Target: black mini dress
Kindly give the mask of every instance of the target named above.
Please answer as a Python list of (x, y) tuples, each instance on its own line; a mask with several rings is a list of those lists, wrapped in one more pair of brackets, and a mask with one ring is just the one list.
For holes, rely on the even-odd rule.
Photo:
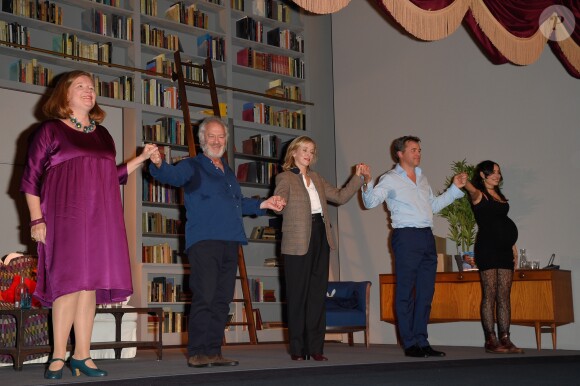
[(478, 228), (474, 249), (475, 261), (479, 270), (496, 269), (514, 269), (514, 263), (513, 246), (516, 242), (518, 238), (518, 229), (514, 222), (508, 217), (509, 205), (507, 202), (501, 202), (496, 200), (482, 192), (483, 196), (480, 202), (472, 207)]

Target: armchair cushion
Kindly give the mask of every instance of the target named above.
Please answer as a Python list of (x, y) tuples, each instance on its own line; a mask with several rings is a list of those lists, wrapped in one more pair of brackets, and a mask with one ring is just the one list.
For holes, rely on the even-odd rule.
[(366, 327), (367, 321), (367, 314), (366, 310), (367, 300), (367, 287), (371, 283), (367, 281), (359, 282), (346, 281), (344, 282), (329, 282), (326, 300), (326, 327), (359, 326)]

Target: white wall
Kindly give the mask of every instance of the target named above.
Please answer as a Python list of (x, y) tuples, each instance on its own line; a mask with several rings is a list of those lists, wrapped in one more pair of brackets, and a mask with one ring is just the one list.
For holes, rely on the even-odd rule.
[[(519, 227), (518, 247), (526, 248), (532, 259), (539, 259), (544, 266), (550, 253), (556, 253), (556, 263), (572, 272), (576, 321), (580, 319), (580, 256), (576, 250), (580, 205), (578, 201), (580, 158), (580, 110), (578, 106), (580, 81), (570, 76), (547, 47), (540, 59), (534, 64), (524, 67), (509, 65), (496, 66), (491, 64), (463, 28), (446, 39), (436, 42), (422, 42), (410, 37), (366, 1), (355, 1), (332, 17), (337, 161), (337, 181), (344, 180), (349, 166), (362, 160), (370, 164), (375, 178), (389, 169), (393, 163), (389, 155), (389, 146), (394, 138), (413, 133), (421, 138), (423, 151), (422, 167), (435, 191), (441, 190), (451, 162), (465, 158), (473, 163), (490, 158), (501, 165), (504, 176), (503, 189), (511, 204), (510, 216)], [(375, 343), (395, 343), (395, 334), (393, 326), (379, 321), (379, 298), (378, 273), (392, 273), (385, 208), (363, 210), (360, 204), (352, 203), (339, 208), (341, 272), (342, 280), (369, 280), (373, 282), (372, 292), (371, 341)], [(483, 346), (483, 336), (479, 323), (430, 324), (430, 342), (435, 345)], [(580, 349), (580, 323), (558, 327), (558, 349)], [(512, 326), (512, 337), (516, 344), (526, 347), (536, 347), (533, 328)], [(434, 232), (441, 237), (447, 234), (446, 221), (436, 217)], [(543, 348), (551, 348), (551, 338), (544, 333)]]
[[(0, 146), (0, 179), (4, 194), (0, 195), (0, 208), (2, 215), (2, 221), (0, 221), (0, 257), (15, 251), (20, 251), (36, 253), (35, 245), (26, 245), (30, 238), (28, 224), (30, 220), (24, 196), (20, 191), (20, 182), (26, 159), (28, 144), (28, 139), (38, 121), (36, 112), (39, 108), (40, 94), (28, 93), (0, 88), (0, 115), (1, 119), (0, 128), (2, 139)], [(122, 163), (122, 109), (105, 106), (101, 106), (107, 114), (104, 124), (112, 135), (117, 147), (117, 161)]]

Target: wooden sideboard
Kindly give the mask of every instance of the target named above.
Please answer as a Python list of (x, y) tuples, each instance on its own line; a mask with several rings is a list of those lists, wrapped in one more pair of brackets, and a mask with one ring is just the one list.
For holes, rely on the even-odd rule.
[[(535, 330), (537, 349), (541, 350), (541, 332), (551, 332), (552, 336), (553, 349), (556, 349), (556, 327), (562, 325), (574, 322), (571, 280), (571, 272), (566, 270), (516, 270), (514, 274), (511, 295), (511, 312), (512, 324), (519, 325), (533, 326)], [(468, 272), (437, 272), (436, 277), (435, 291), (431, 312), (430, 323), (437, 323), (463, 321), (480, 321), (481, 286), (479, 272), (475, 271)], [(390, 323), (396, 324), (395, 303), (395, 294), (396, 276), (392, 274), (380, 274), (380, 314), (381, 320)]]

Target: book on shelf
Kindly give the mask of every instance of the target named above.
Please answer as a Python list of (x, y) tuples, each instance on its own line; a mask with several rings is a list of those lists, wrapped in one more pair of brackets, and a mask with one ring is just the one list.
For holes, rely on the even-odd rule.
[(268, 226), (264, 227), (263, 227), (262, 233), (261, 235), (261, 239), (268, 240), (273, 240), (280, 239), (280, 233), (276, 228)]
[[(263, 326), (263, 324), (260, 311), (259, 309), (253, 309), (253, 313), (254, 323), (257, 331), (258, 330), (262, 330)], [(245, 308), (242, 310), (243, 322), (247, 324), (247, 318)], [(247, 326), (245, 324), (243, 330), (247, 330)]]
[(283, 266), (282, 261), (280, 258), (276, 257), (270, 257), (272, 258), (268, 258), (264, 259), (264, 266), (267, 267), (279, 267)]
[(224, 38), (211, 36), (210, 34), (204, 34), (197, 38), (198, 55), (203, 57), (207, 57), (213, 60), (221, 61), (225, 61), (225, 42)]
[[(227, 103), (223, 102), (219, 102), (218, 104), (221, 118), (222, 117), (226, 117), (227, 115)], [(204, 110), (201, 110), (200, 113), (206, 115), (212, 116), (215, 114), (214, 113), (213, 109), (208, 109)]]
[(271, 289), (264, 289), (263, 292), (263, 301), (266, 302), (276, 302), (275, 290)]
[(269, 81), (268, 86), (269, 88), (282, 87), (284, 86), (283, 80), (281, 78), (277, 78), (279, 79), (276, 79)]
[(254, 20), (250, 17), (246, 16), (236, 21), (236, 37), (261, 43), (263, 42), (263, 27), (262, 22)]
[(262, 238), (262, 234), (264, 227), (262, 226), (255, 226), (252, 230), (251, 234), (250, 235), (250, 239), (260, 239)]
[(263, 329), (277, 329), (284, 328), (288, 327), (286, 325), (283, 321), (269, 321), (267, 322), (263, 322), (262, 325)]

